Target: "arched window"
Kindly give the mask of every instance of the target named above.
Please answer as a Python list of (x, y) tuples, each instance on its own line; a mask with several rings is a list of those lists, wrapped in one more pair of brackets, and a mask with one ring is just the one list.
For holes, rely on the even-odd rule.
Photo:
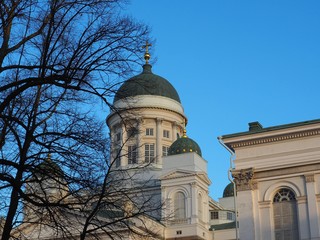
[(291, 190), (287, 188), (283, 188), (278, 190), (274, 196), (273, 201), (274, 228), (275, 232), (275, 240), (292, 240), (299, 239), (298, 229), (297, 216), (297, 209), (295, 193)]
[(197, 198), (198, 204), (198, 216), (199, 220), (202, 220), (203, 222), (203, 207), (202, 198), (201, 194), (198, 194), (198, 200)]
[(185, 219), (186, 217), (186, 198), (184, 193), (182, 192), (176, 192), (174, 198), (174, 210), (175, 208), (174, 214), (174, 218), (177, 219)]

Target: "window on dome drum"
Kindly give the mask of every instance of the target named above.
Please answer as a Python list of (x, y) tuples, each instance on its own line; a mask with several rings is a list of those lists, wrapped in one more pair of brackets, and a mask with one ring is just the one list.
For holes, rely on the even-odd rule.
[(168, 156), (169, 147), (165, 146), (163, 146), (162, 149), (162, 156)]
[(176, 192), (174, 196), (174, 217), (176, 220), (181, 219), (185, 219), (186, 217), (186, 198), (184, 193), (182, 192)]
[(154, 144), (145, 144), (145, 162), (148, 163), (153, 163), (155, 159), (155, 148)]
[(285, 188), (280, 188), (275, 194), (273, 200), (273, 216), (274, 220), (275, 240), (298, 240), (299, 238), (298, 228), (297, 211), (297, 206), (295, 193), (291, 189)]
[(170, 136), (170, 132), (167, 130), (163, 130), (163, 137), (165, 138), (169, 138)]
[(153, 136), (154, 134), (153, 128), (146, 128), (146, 136)]
[(121, 164), (121, 162), (120, 149), (116, 149), (115, 152), (115, 157), (114, 155), (115, 159), (115, 161), (114, 159), (116, 167), (119, 167)]
[(130, 138), (131, 138), (137, 135), (138, 133), (138, 129), (134, 127), (131, 127), (127, 132), (127, 137)]
[(121, 133), (119, 132), (117, 133), (116, 134), (116, 142), (119, 142), (121, 139)]
[(211, 212), (211, 219), (219, 219), (219, 212), (217, 211), (213, 211), (215, 212)]
[(131, 146), (128, 146), (128, 164), (133, 164), (137, 163), (137, 146), (133, 145), (129, 145)]

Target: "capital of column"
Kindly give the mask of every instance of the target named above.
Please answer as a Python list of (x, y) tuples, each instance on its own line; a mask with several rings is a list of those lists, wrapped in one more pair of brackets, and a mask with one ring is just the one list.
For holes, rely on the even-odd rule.
[(252, 180), (254, 179), (254, 169), (252, 168), (246, 168), (248, 169), (234, 170), (232, 171), (232, 175), (236, 184), (236, 189), (237, 191), (241, 191), (252, 190), (257, 189), (257, 182)]
[(314, 174), (308, 174), (310, 175), (305, 175), (305, 179), (306, 183), (313, 182), (315, 182), (314, 178)]
[(191, 185), (192, 188), (194, 188), (198, 185), (197, 184), (196, 182), (192, 182)]
[(163, 118), (156, 118), (157, 125), (158, 124), (160, 124), (163, 120)]

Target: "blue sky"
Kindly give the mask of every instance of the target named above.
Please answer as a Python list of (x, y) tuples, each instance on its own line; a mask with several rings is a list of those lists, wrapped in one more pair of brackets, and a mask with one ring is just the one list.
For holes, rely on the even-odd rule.
[(320, 94), (320, 1), (316, 0), (260, 0), (202, 0), (198, 1), (184, 0), (132, 0), (127, 9), (128, 13), (138, 20), (150, 25), (152, 29), (152, 37), (157, 41), (152, 48), (152, 57), (158, 59), (153, 65), (153, 72), (168, 79), (178, 91), (188, 119), (187, 134), (200, 145), (204, 157), (208, 162), (208, 170), (211, 181), (210, 194), (216, 200), (221, 197), (224, 187), (228, 184), (227, 171), (229, 164), (229, 154), (217, 141), (218, 136), (226, 134), (247, 131), (249, 122), (258, 121), (265, 127), (320, 118), (319, 108)]

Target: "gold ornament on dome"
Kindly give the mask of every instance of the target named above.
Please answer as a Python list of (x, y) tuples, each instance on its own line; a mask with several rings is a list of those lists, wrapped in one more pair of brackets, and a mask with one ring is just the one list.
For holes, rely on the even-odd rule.
[(143, 46), (142, 47), (146, 49), (145, 51), (144, 58), (146, 62), (147, 65), (149, 62), (149, 60), (151, 56), (149, 52), (149, 47), (150, 47), (153, 45), (147, 41), (146, 40), (146, 44)]

